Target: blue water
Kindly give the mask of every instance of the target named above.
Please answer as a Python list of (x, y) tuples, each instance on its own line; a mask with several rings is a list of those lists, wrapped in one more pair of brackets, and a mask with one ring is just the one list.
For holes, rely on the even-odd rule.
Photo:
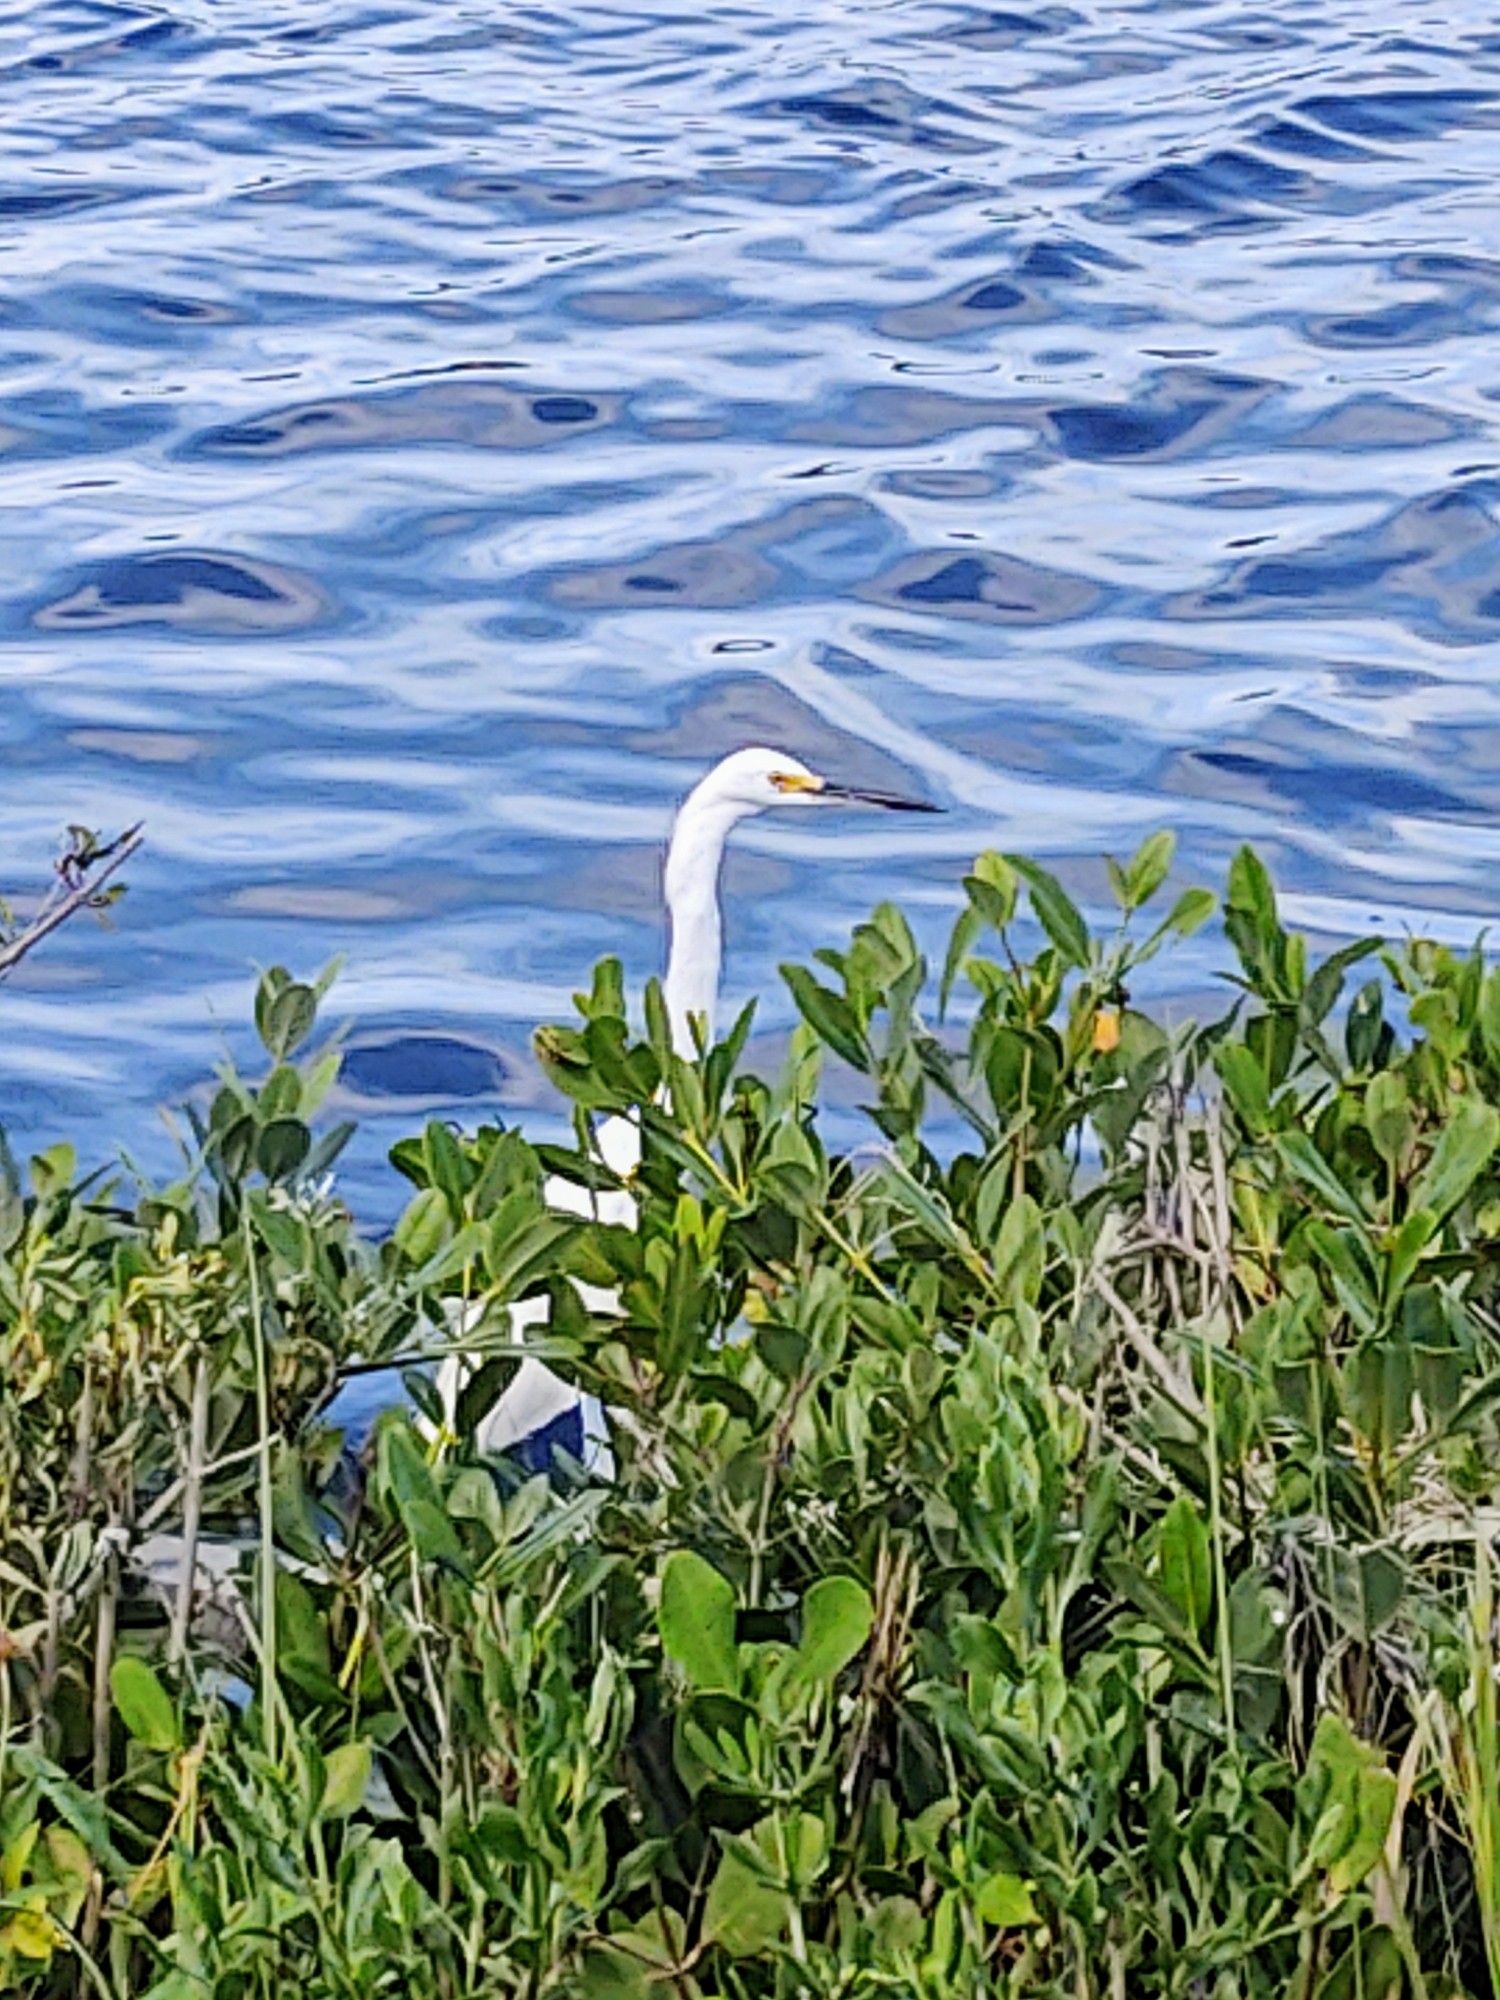
[[(918, 789), (950, 808), (943, 820), (796, 819), (746, 830), (727, 873), (733, 993), (768, 992), (767, 1027), (786, 1017), (773, 972), (894, 892), (940, 940), (962, 863), (982, 844), (1024, 845), (1102, 909), (1100, 853), (1172, 824), (1187, 880), (1253, 837), (1275, 866), (1294, 915), (1334, 939), (1382, 922), (1463, 938), (1500, 913), (1500, 446), (1499, 28), (1478, 0), (1390, 9), (1355, 0), (1215, 4), (520, 6), (489, 0), (195, 0), (143, 5), (20, 2), (0, 19), (0, 672), (4, 886), (34, 888), (62, 824), (149, 825), (114, 932), (74, 924), (0, 993), (0, 1116), (21, 1144), (60, 1134), (165, 1167), (172, 1144), (155, 1108), (181, 1099), (226, 1049), (245, 1056), (254, 967), (348, 958), (331, 1011), (350, 1028), (355, 1185), (374, 1188), (383, 1146), (427, 1112), (547, 1116), (526, 1043), (606, 949), (641, 976), (658, 962), (657, 852), (674, 801), (711, 757), (746, 740), (779, 743), (850, 781)], [(1196, 1005), (1224, 948), (1210, 936), (1161, 971), (1166, 997)]]

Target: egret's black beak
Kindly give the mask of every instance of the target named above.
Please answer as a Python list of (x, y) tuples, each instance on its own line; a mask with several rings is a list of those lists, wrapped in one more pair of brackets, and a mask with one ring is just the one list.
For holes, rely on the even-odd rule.
[(827, 780), (822, 788), (820, 796), (830, 801), (864, 804), (886, 810), (929, 813), (940, 812), (942, 808), (926, 800), (911, 798), (885, 791), (846, 786)]

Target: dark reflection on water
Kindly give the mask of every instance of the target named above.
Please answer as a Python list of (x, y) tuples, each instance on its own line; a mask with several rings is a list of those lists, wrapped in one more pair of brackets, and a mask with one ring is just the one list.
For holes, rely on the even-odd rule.
[(146, 553), (106, 561), (67, 594), (34, 610), (33, 623), (42, 630), (92, 629), (130, 625), (157, 625), (217, 635), (293, 629), (313, 623), (324, 613), (324, 599), (312, 580), (281, 566), (204, 553)]
[[(1280, 870), (1294, 914), (1336, 936), (1377, 920), (1463, 937), (1494, 914), (1500, 663), (1500, 197), (1500, 40), (1473, 9), (1408, 27), (1357, 0), (977, 7), (950, 0), (792, 10), (291, 0), (272, 14), (235, 0), (165, 12), (142, 0), (27, 0), (0, 22), (0, 448), (8, 578), (0, 611), (6, 887), (38, 886), (56, 829), (148, 818), (150, 841), (112, 935), (74, 928), (5, 990), (0, 1115), (21, 1142), (60, 1130), (165, 1165), (149, 1119), (244, 1038), (254, 967), (348, 957), (333, 1009), (351, 1029), (346, 1101), (365, 1123), (354, 1174), (420, 1116), (548, 1116), (527, 1043), (605, 950), (642, 975), (660, 953), (655, 854), (673, 800), (709, 759), (749, 739), (775, 740), (857, 782), (923, 788), (951, 810), (921, 825), (800, 819), (750, 832), (728, 867), (732, 994), (775, 989), (774, 963), (828, 941), (882, 894), (899, 893), (936, 944), (962, 862), (986, 842), (1033, 847), (1100, 909), (1100, 854), (1166, 822), (1181, 834), (1184, 876), (1256, 838)], [(1222, 953), (1205, 938), (1158, 980), (1186, 1006)]]

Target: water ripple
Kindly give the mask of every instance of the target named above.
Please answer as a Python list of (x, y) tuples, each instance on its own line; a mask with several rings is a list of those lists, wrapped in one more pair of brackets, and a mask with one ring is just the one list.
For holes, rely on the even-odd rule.
[[(1500, 395), (1492, 365), (1500, 289), (1500, 38), (1462, 10), (1393, 27), (1356, 0), (1145, 0), (1136, 8), (914, 0), (881, 9), (537, 5), (289, 0), (270, 17), (247, 1), (27, 0), (0, 20), (0, 411), (8, 585), (0, 611), (8, 889), (40, 891), (51, 837), (66, 822), (150, 827), (114, 932), (66, 931), (6, 989), (0, 1115), (19, 1141), (63, 1130), (151, 1155), (149, 1108), (188, 1089), (243, 1031), (253, 967), (345, 954), (357, 1178), (415, 1116), (547, 1112), (526, 1039), (605, 949), (644, 973), (659, 957), (657, 849), (673, 800), (709, 757), (768, 738), (865, 783), (925, 787), (951, 811), (921, 826), (807, 820), (748, 829), (728, 868), (734, 994), (773, 989), (776, 961), (826, 942), (881, 894), (902, 895), (936, 948), (963, 859), (993, 841), (1049, 853), (1091, 909), (1106, 895), (1096, 856), (1166, 822), (1180, 832), (1184, 878), (1257, 839), (1305, 920), (1337, 936), (1379, 917), (1461, 938), (1493, 916), (1500, 729)], [(1156, 976), (1186, 1006), (1219, 956), (1208, 938)]]

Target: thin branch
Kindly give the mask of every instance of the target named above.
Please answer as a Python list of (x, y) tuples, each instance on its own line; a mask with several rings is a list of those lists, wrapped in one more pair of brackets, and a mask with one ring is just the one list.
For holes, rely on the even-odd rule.
[(144, 838), (143, 824), (138, 822), (105, 847), (94, 846), (92, 836), (75, 833), (75, 843), (56, 865), (58, 881), (31, 922), (0, 944), (0, 981), (45, 938), (81, 908), (101, 908), (101, 892), (105, 884), (140, 846)]
[(167, 1656), (172, 1667), (181, 1668), (186, 1655), (197, 1576), (198, 1543), (201, 1520), (210, 1396), (210, 1378), (207, 1359), (200, 1353), (196, 1360), (191, 1399), (189, 1444), (184, 1486), (182, 1566), (173, 1613)]

